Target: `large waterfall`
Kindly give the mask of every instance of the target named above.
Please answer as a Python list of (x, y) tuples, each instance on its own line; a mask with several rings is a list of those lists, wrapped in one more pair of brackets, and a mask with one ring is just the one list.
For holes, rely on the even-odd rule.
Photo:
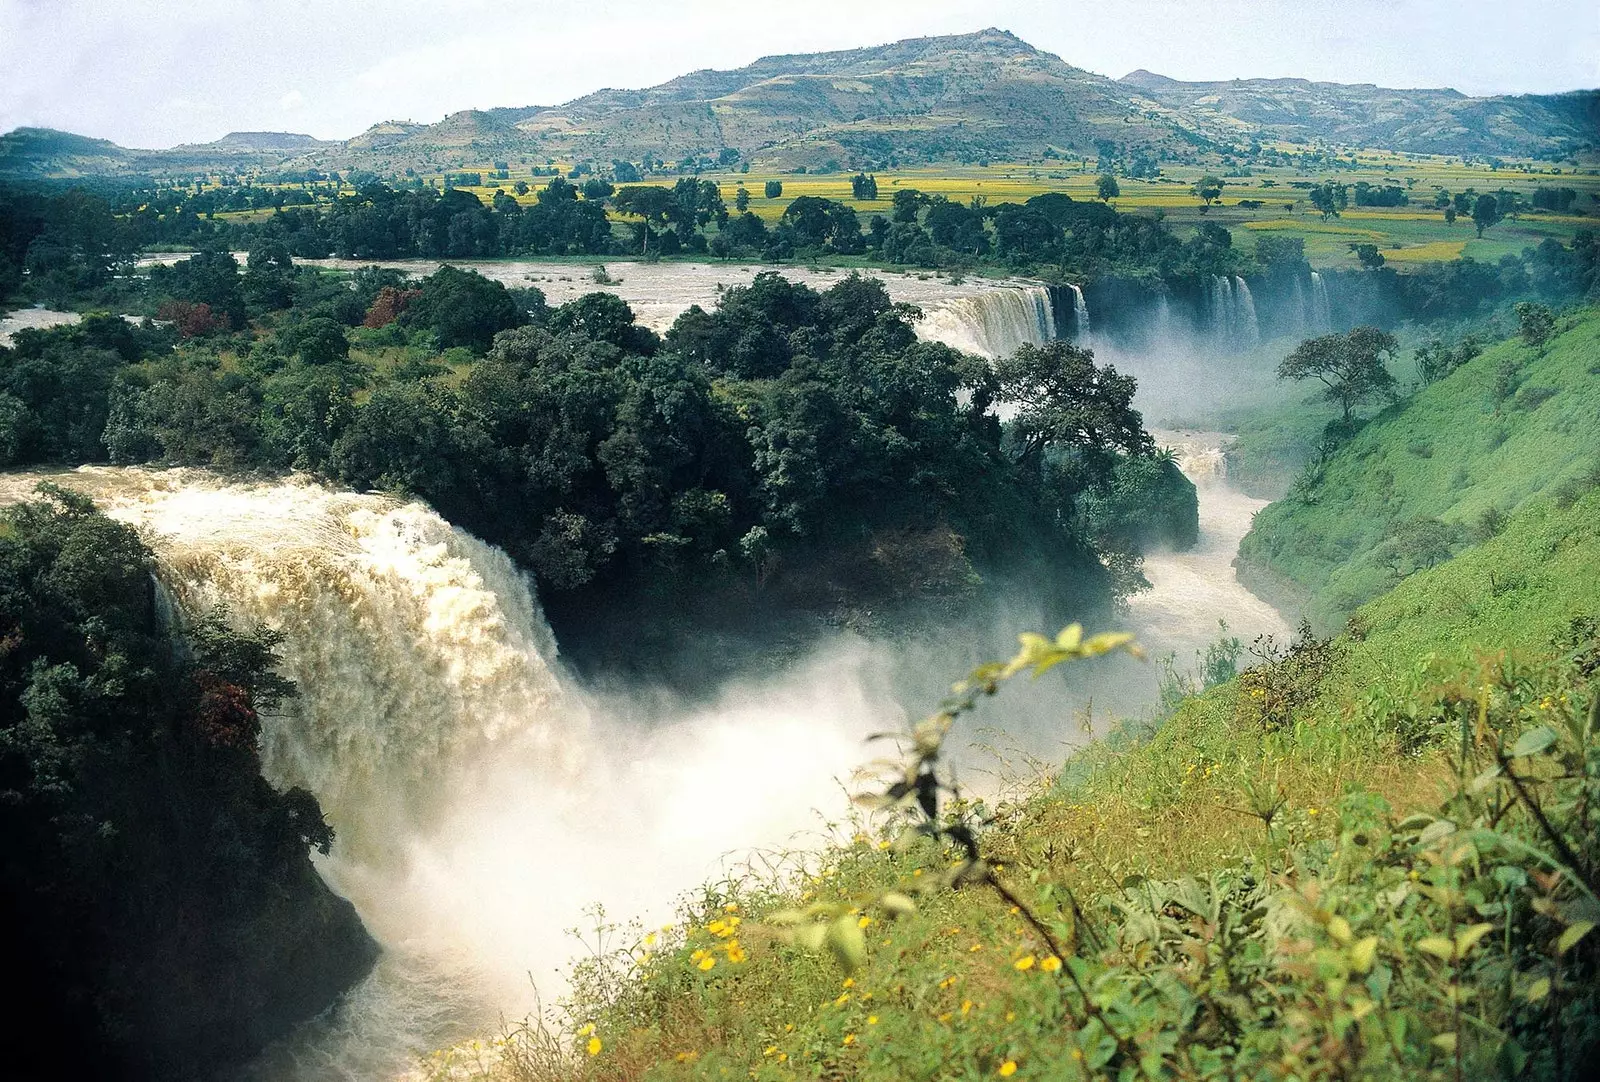
[[(946, 301), (927, 310), (917, 329), (920, 337), (992, 358), (1007, 356), (1023, 344), (1041, 344), (1056, 337), (1056, 319), (1050, 290), (1042, 285), (990, 290)], [(1077, 297), (1076, 304), (1082, 305), (1081, 292), (1072, 286)]]
[(1241, 276), (1212, 276), (1208, 286), (1209, 319), (1213, 335), (1224, 345), (1254, 346), (1260, 342), (1260, 328), (1254, 301), (1249, 285)]
[[(264, 719), (263, 770), (277, 786), (300, 784), (316, 793), (336, 834), (333, 852), (317, 866), (386, 948), (380, 967), (324, 1031), (273, 1064), (269, 1078), (393, 1077), (411, 1055), (475, 1032), (492, 1032), (502, 1012), (513, 1018), (560, 992), (562, 967), (582, 950), (568, 930), (593, 926), (587, 908), (603, 901), (612, 917), (663, 920), (674, 894), (722, 873), (728, 855), (787, 840), (818, 823), (816, 809), (846, 810), (839, 783), (862, 761), (866, 734), (899, 725), (903, 716), (875, 675), (881, 660), (858, 643), (840, 643), (762, 683), (731, 687), (711, 705), (594, 698), (573, 687), (554, 664), (555, 646), (525, 579), (503, 553), (454, 528), (427, 507), (378, 495), (337, 492), (306, 482), (230, 484), (199, 471), (86, 468), (52, 478), (89, 493), (112, 516), (137, 526), (155, 550), (166, 589), (190, 616), (222, 605), (235, 621), (268, 625), (284, 633), (283, 669), (300, 691), (283, 715)], [(0, 505), (27, 496), (39, 475), (0, 476)]]

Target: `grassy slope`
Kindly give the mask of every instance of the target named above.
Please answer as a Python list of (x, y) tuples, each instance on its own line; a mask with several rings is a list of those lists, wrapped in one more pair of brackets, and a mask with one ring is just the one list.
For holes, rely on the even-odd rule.
[[(1111, 947), (1079, 943), (1108, 1003), (1118, 982), (1161, 971), (1162, 958), (1184, 957), (1137, 945), (1142, 895), (1131, 875), (1166, 880), (1188, 873), (1236, 885), (1265, 859), (1296, 872), (1273, 889), (1311, 880), (1362, 935), (1371, 929), (1395, 981), (1378, 1014), (1407, 1017), (1413, 1029), (1395, 1044), (1398, 1063), (1370, 1064), (1363, 1078), (1451, 1077), (1453, 1065), (1431, 1038), (1454, 1025), (1433, 996), (1444, 977), (1404, 947), (1452, 919), (1420, 903), (1384, 911), (1377, 892), (1442, 874), (1414, 838), (1386, 826), (1382, 852), (1351, 852), (1360, 798), (1341, 798), (1357, 785), (1383, 796), (1396, 812), (1437, 807), (1456, 787), (1439, 718), (1457, 689), (1493, 686), (1513, 656), (1529, 676), (1515, 691), (1495, 689), (1493, 703), (1512, 730), (1582, 697), (1553, 643), (1575, 618), (1600, 614), (1600, 489), (1571, 486), (1559, 496), (1529, 499), (1497, 536), (1432, 569), (1418, 572), (1361, 610), (1357, 631), (1334, 640), (1332, 663), (1287, 727), (1263, 727), (1243, 677), (1185, 702), (1159, 730), (1100, 744), (1001, 807), (985, 846), (1024, 900), (1064, 921), (1062, 890), (1072, 890)], [(525, 1032), (510, 1041), (494, 1076), (519, 1079), (860, 1078), (1084, 1078), (1063, 977), (1040, 970), (1040, 943), (1012, 910), (979, 889), (924, 894), (916, 916), (888, 923), (876, 907), (865, 907), (868, 961), (849, 981), (829, 959), (784, 945), (758, 919), (772, 909), (916, 886), (944, 868), (949, 855), (926, 851), (896, 855), (860, 834), (824, 853), (804, 877), (718, 884), (687, 902), (680, 926), (582, 971), (570, 1009), (574, 1027), (593, 1022), (599, 1046), (553, 1033)], [(1314, 1031), (1328, 986), (1281, 955), (1260, 970), (1285, 1014), (1244, 1040)], [(1249, 785), (1281, 785), (1285, 803), (1266, 848), (1260, 822), (1243, 813)], [(1277, 1045), (1243, 1077), (1323, 1077), (1322, 1069), (1290, 1070), (1290, 1054)], [(1486, 1069), (1494, 1046), (1472, 1037), (1463, 1061), (1467, 1073)], [(725, 953), (728, 917), (743, 916), (739, 961)], [(1478, 1009), (1498, 1027), (1519, 1007), (1485, 1001)], [(476, 1074), (457, 1053), (438, 1058), (438, 1070)], [(1218, 1043), (1199, 1023), (1180, 1048)], [(1003, 724), (1004, 693), (985, 719)], [(1190, 930), (1167, 941), (1198, 948)], [(1513, 479), (1495, 491), (1518, 491), (1527, 482)], [(1328, 942), (1314, 927), (1307, 942)]]
[[(1307, 498), (1286, 499), (1262, 511), (1240, 549), (1241, 572), (1280, 597), (1300, 601), (1317, 627), (1334, 627), (1359, 605), (1394, 585), (1395, 573), (1385, 566), (1384, 541), (1408, 521), (1433, 517), (1469, 533), (1488, 510), (1511, 513), (1531, 497), (1556, 488), (1596, 467), (1600, 454), (1600, 309), (1588, 308), (1564, 320), (1565, 331), (1541, 353), (1514, 339), (1492, 348), (1445, 379), (1376, 417), (1327, 465)], [(1507, 373), (1514, 373), (1520, 389), (1502, 401), (1495, 390)]]

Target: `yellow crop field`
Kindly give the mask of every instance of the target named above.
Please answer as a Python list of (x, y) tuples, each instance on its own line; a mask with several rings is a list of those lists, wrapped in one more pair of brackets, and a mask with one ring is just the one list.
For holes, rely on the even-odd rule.
[(1464, 239), (1457, 241), (1438, 241), (1401, 248), (1380, 248), (1381, 253), (1387, 261), (1395, 263), (1414, 263), (1440, 261), (1448, 261), (1460, 258), (1469, 240)]

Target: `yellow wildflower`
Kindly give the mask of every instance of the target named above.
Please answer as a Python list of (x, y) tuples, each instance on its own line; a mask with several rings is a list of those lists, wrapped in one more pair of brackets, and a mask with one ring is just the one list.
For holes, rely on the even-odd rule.
[(971, 1000), (964, 1000), (961, 1005), (960, 1012), (963, 1016), (969, 1015), (974, 1005)]
[(841, 987), (846, 989), (853, 988), (855, 984), (854, 978), (848, 977), (842, 981)]
[(1019, 959), (1013, 963), (1014, 967), (1020, 971), (1026, 971), (1032, 968), (1036, 961), (1034, 955), (1030, 954)]
[(852, 1034), (846, 1034), (843, 1039), (842, 1044), (847, 1047), (855, 1044), (857, 1039), (855, 1034), (851, 1033)]
[(867, 1019), (867, 1025), (871, 1026), (878, 1024), (879, 1018), (875, 1015), (870, 1015)]
[(1015, 1060), (1006, 1060), (999, 1068), (997, 1073), (1002, 1077), (1008, 1078), (1015, 1074), (1018, 1068)]
[(595, 1027), (594, 1023), (588, 1023), (577, 1031), (578, 1037), (586, 1037), (592, 1035), (595, 1031)]
[(870, 916), (862, 915), (857, 922), (859, 928), (865, 929), (874, 922)]
[(838, 1007), (843, 1005), (848, 1002), (851, 997), (850, 992), (843, 992), (834, 1002), (834, 1006)]
[(747, 960), (747, 953), (742, 947), (737, 940), (730, 940), (727, 944), (725, 949), (728, 961), (734, 964), (742, 963)]
[(716, 962), (714, 957), (707, 955), (698, 964), (698, 968), (703, 971), (709, 971), (715, 966)]
[(586, 1047), (588, 1055), (592, 1057), (598, 1055), (603, 1046), (600, 1038), (596, 1036), (591, 1036), (588, 1041)]
[(1040, 962), (1040, 969), (1046, 972), (1055, 972), (1060, 970), (1062, 966), (1062, 962), (1060, 958), (1055, 956), (1048, 956)]

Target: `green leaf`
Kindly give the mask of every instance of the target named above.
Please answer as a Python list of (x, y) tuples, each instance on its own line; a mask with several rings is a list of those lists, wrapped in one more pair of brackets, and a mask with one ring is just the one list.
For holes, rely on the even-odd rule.
[(1430, 936), (1419, 941), (1416, 945), (1417, 949), (1436, 956), (1445, 961), (1452, 961), (1455, 955), (1455, 946), (1452, 941), (1441, 936)]
[(1514, 757), (1530, 756), (1543, 751), (1554, 743), (1558, 737), (1556, 732), (1548, 726), (1540, 726), (1522, 734), (1509, 753)]
[(1459, 932), (1455, 938), (1455, 956), (1459, 958), (1464, 956), (1484, 935), (1493, 930), (1493, 925), (1488, 923), (1479, 923)]
[(1442, 1033), (1431, 1039), (1430, 1043), (1438, 1047), (1448, 1053), (1453, 1053), (1457, 1045), (1457, 1035), (1454, 1033)]
[(1375, 959), (1376, 950), (1379, 941), (1377, 936), (1367, 936), (1350, 947), (1349, 954), (1352, 969), (1356, 972), (1364, 974), (1370, 970)]
[(1329, 935), (1338, 943), (1342, 945), (1349, 945), (1353, 938), (1353, 933), (1348, 921), (1342, 917), (1335, 916), (1329, 920), (1328, 929)]
[(1595, 922), (1585, 920), (1575, 922), (1567, 927), (1557, 941), (1556, 947), (1558, 954), (1564, 954), (1574, 946), (1589, 932), (1595, 927)]
[(1524, 998), (1530, 1003), (1537, 1003), (1547, 997), (1551, 989), (1551, 981), (1545, 977), (1541, 977), (1533, 982), (1524, 993)]
[(915, 901), (910, 897), (902, 893), (890, 891), (881, 896), (880, 902), (887, 913), (895, 917), (902, 917), (914, 915), (917, 907)]
[(854, 917), (846, 914), (827, 925), (823, 941), (848, 976), (866, 963), (866, 940)]
[(793, 937), (796, 944), (809, 951), (820, 951), (824, 945), (829, 925), (817, 923), (811, 923), (800, 927), (795, 930)]

